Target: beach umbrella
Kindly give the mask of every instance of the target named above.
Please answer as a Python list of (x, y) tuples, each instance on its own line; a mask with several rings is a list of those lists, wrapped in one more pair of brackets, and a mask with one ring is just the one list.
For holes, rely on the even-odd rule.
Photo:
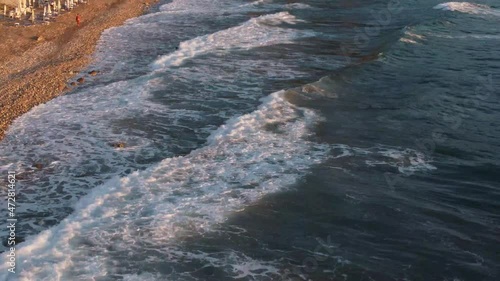
[(31, 13), (31, 20), (34, 25), (35, 22), (35, 13), (34, 8)]
[(48, 7), (44, 6), (43, 17), (44, 19), (46, 17), (47, 13), (47, 8)]
[(48, 6), (47, 4), (47, 11), (48, 15), (52, 15), (51, 7), (50, 3)]
[(6, 16), (7, 12), (7, 7), (8, 6), (4, 5), (4, 16)]
[(16, 16), (20, 16), (23, 12), (22, 4), (22, 0), (18, 0), (18, 7), (16, 9)]
[(26, 15), (27, 10), (26, 12), (27, 5), (26, 4), (26, 0), (22, 0), (20, 1), (21, 3), (21, 13), (24, 15)]

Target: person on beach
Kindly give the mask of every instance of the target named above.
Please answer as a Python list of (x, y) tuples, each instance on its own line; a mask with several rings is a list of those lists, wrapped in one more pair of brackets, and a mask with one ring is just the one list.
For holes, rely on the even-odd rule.
[(76, 15), (76, 20), (77, 26), (80, 26), (81, 19), (79, 14)]

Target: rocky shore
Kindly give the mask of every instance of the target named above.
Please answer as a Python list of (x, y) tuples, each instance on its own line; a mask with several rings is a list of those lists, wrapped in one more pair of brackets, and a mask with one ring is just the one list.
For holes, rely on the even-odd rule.
[[(98, 75), (98, 72), (79, 74), (91, 61), (93, 52), (102, 32), (106, 29), (115, 26), (121, 25), (125, 20), (141, 15), (153, 0), (100, 0), (81, 5), (71, 11), (63, 13), (47, 25), (41, 25), (15, 26), (13, 22), (7, 19), (0, 19), (0, 140), (4, 137), (6, 131), (14, 119), (27, 112), (33, 107), (46, 102), (70, 90), (73, 86), (67, 83), (70, 79), (83, 77), (87, 75)], [(81, 16), (82, 22), (80, 26), (76, 26), (75, 18), (77, 13)], [(84, 83), (84, 78), (79, 80)]]

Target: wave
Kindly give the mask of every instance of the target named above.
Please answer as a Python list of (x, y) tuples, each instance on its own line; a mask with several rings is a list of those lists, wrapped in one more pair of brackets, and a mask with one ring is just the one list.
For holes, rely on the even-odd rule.
[[(256, 111), (230, 120), (211, 135), (205, 147), (192, 151), (188, 156), (167, 158), (155, 166), (122, 178), (115, 178), (95, 188), (78, 202), (75, 212), (65, 219), (61, 223), (30, 238), (17, 249), (21, 280), (66, 280), (102, 276), (111, 270), (103, 266), (119, 262), (120, 258), (112, 255), (124, 252), (131, 254), (140, 250), (144, 241), (158, 249), (176, 237), (207, 232), (216, 224), (224, 222), (230, 214), (243, 209), (248, 205), (268, 194), (286, 189), (303, 176), (311, 165), (321, 162), (328, 152), (328, 147), (308, 140), (310, 129), (321, 119), (314, 111), (296, 106), (287, 101), (287, 92), (281, 91), (263, 99), (263, 103)], [(7, 270), (3, 270), (0, 276), (5, 279)], [(109, 252), (109, 246), (116, 250)]]
[(425, 38), (423, 35), (417, 34), (409, 30), (405, 30), (403, 38), (402, 36), (399, 41), (410, 44), (418, 44), (422, 41), (426, 39)]
[(295, 24), (301, 21), (287, 12), (281, 12), (274, 14), (261, 16), (250, 20), (241, 25), (207, 35), (202, 36), (186, 41), (180, 43), (178, 50), (160, 58), (153, 63), (154, 69), (160, 69), (172, 66), (179, 66), (186, 60), (200, 55), (209, 53), (235, 49), (248, 49), (265, 46), (290, 43), (295, 39), (314, 36), (314, 33), (306, 31), (301, 31), (285, 28), (275, 27), (283, 23), (290, 24)]
[(449, 11), (455, 11), (470, 14), (489, 15), (500, 16), (500, 11), (492, 8), (486, 5), (472, 3), (466, 2), (449, 2), (445, 3), (439, 4), (434, 7), (434, 9)]
[(175, 14), (196, 14), (205, 13), (218, 14), (239, 13), (254, 10), (254, 8), (260, 9), (271, 10), (281, 9), (290, 10), (301, 10), (314, 8), (306, 3), (295, 3), (283, 4), (273, 3), (273, 1), (261, 0), (239, 5), (235, 2), (226, 0), (224, 1), (202, 0), (175, 0), (160, 7), (160, 11), (164, 13)]
[(173, 13), (205, 13), (225, 11), (235, 7), (234, 1), (222, 0), (215, 1), (211, 0), (174, 0), (169, 3), (165, 4), (160, 7), (160, 11), (164, 12)]
[(331, 146), (331, 151), (338, 151), (336, 158), (351, 158), (354, 163), (344, 163), (345, 167), (343, 167), (346, 171), (350, 165), (358, 168), (364, 166), (369, 168), (378, 166), (392, 169), (405, 176), (410, 176), (416, 173), (432, 171), (437, 169), (434, 165), (430, 164), (433, 162), (432, 158), (421, 152), (413, 149), (389, 146), (379, 144), (375, 146), (366, 148), (354, 147), (342, 144), (336, 144)]
[(256, 7), (261, 7), (265, 6), (267, 8), (281, 8), (295, 10), (295, 9), (299, 10), (308, 9), (312, 9), (313, 7), (308, 4), (302, 3), (290, 3), (283, 5), (275, 3), (272, 2), (274, 1), (263, 0), (260, 0), (249, 3), (238, 6), (241, 8)]
[(472, 34), (458, 35), (442, 34), (438, 33), (434, 33), (429, 35), (429, 36), (442, 38), (451, 39), (468, 39), (487, 40), (496, 40), (500, 39), (500, 35), (488, 34)]
[[(235, 75), (216, 73), (214, 65), (222, 61), (214, 55), (206, 64), (198, 65), (192, 69), (185, 67), (172, 72), (167, 68), (164, 73), (149, 72), (137, 78), (91, 87), (63, 96), (33, 109), (27, 114), (17, 119), (0, 146), (0, 153), (5, 156), (0, 159), (0, 170), (16, 170), (23, 186), (23, 209), (19, 209), (20, 223), (20, 237), (36, 233), (60, 221), (71, 212), (77, 201), (92, 189), (115, 176), (123, 176), (133, 171), (144, 169), (164, 158), (186, 153), (200, 146), (209, 134), (227, 119), (239, 115), (249, 107), (258, 106), (258, 100), (263, 94), (260, 85), (262, 79), (254, 73), (265, 68), (267, 78), (280, 79), (303, 76), (303, 72), (281, 62), (274, 62), (271, 66), (267, 60), (235, 61), (231, 64), (238, 69), (240, 83), (235, 84)], [(284, 12), (253, 19), (243, 25), (186, 41), (181, 45), (194, 50), (194, 54), (214, 51), (227, 40), (231, 40), (229, 47), (240, 48), (285, 42), (307, 34), (276, 26), (282, 24), (293, 24), (301, 21), (288, 13)], [(142, 18), (129, 22), (129, 26), (108, 31), (106, 40), (115, 43), (116, 37), (126, 37), (132, 32), (144, 34)], [(152, 93), (167, 90), (169, 99), (183, 100), (182, 104), (160, 103), (152, 101)], [(112, 61), (122, 65), (119, 59), (109, 58), (119, 52), (104, 52), (105, 63)], [(182, 60), (191, 55), (180, 52), (172, 55)], [(166, 82), (158, 77), (175, 77), (175, 82)], [(125, 144), (125, 148), (113, 147), (116, 142)], [(123, 44), (115, 44), (125, 49), (133, 49)], [(33, 217), (33, 213), (43, 214), (42, 218)], [(210, 104), (202, 102), (210, 95)], [(100, 61), (96, 68), (103, 69)], [(135, 65), (137, 61), (124, 64)], [(244, 39), (243, 34), (251, 35)]]

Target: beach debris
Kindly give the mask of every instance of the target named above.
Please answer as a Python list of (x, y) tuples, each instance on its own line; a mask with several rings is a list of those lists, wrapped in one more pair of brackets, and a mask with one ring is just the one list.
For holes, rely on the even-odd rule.
[(77, 84), (77, 83), (73, 81), (73, 82), (70, 83), (71, 86), (76, 86)]
[(85, 81), (85, 78), (81, 77), (77, 79), (77, 82), (81, 84), (82, 83)]
[(87, 73), (92, 76), (96, 76), (98, 73), (99, 75), (99, 71), (95, 70), (93, 70)]
[(34, 39), (39, 42), (43, 41), (46, 39), (42, 36), (35, 36)]
[(109, 145), (115, 148), (125, 148), (126, 144), (123, 142), (118, 142), (114, 143), (112, 143)]
[(35, 163), (31, 166), (33, 167), (40, 170), (41, 169), (43, 168), (43, 164), (39, 163)]

